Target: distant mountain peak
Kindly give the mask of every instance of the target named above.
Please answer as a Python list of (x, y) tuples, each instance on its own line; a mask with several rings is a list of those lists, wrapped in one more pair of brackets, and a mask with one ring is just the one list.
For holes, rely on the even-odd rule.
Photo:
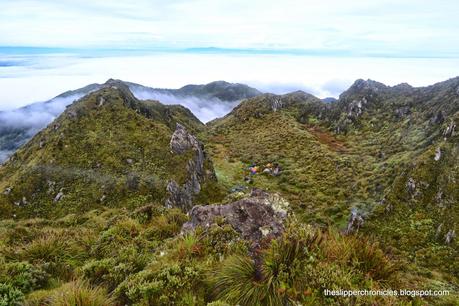
[(389, 87), (384, 84), (370, 79), (365, 80), (361, 79), (357, 79), (353, 84), (348, 90), (349, 91), (370, 91), (368, 90), (374, 91), (378, 91), (385, 90)]

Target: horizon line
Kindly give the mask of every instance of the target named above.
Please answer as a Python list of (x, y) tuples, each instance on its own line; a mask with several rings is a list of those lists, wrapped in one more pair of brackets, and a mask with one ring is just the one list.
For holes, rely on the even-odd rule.
[(65, 47), (43, 46), (26, 46), (0, 45), (0, 54), (13, 55), (36, 55), (72, 53), (76, 55), (85, 56), (121, 56), (120, 52), (142, 55), (146, 55), (150, 53), (173, 53), (198, 54), (261, 55), (286, 55), (299, 56), (322, 57), (372, 58), (413, 58), (436, 59), (450, 59), (459, 58), (459, 53), (434, 54), (399, 52), (357, 52), (349, 50), (331, 49), (304, 49), (282, 48), (230, 48), (209, 46), (181, 48), (169, 47), (96, 47), (87, 46), (83, 47)]

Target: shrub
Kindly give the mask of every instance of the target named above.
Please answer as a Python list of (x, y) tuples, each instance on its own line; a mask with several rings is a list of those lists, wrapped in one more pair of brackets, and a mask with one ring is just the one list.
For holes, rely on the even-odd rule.
[(139, 235), (141, 231), (141, 226), (135, 219), (125, 218), (118, 221), (100, 234), (92, 249), (92, 253), (98, 258), (114, 256), (118, 253), (121, 247), (131, 244), (133, 239)]
[(183, 263), (179, 264), (177, 263), (166, 265), (163, 263), (156, 263), (155, 265), (128, 278), (115, 290), (115, 294), (119, 299), (124, 300), (128, 303), (135, 303), (153, 305), (167, 305), (176, 304), (183, 305), (184, 299), (189, 301), (191, 296), (197, 300), (199, 296), (203, 296), (202, 275), (201, 268), (196, 265), (187, 265)]
[(177, 255), (178, 259), (181, 260), (194, 257), (199, 257), (204, 255), (204, 249), (202, 243), (198, 240), (200, 240), (194, 233), (190, 233), (180, 237), (177, 241), (177, 247), (176, 245)]
[(203, 243), (206, 247), (208, 253), (216, 255), (219, 257), (224, 256), (230, 254), (234, 252), (248, 252), (247, 242), (241, 239), (239, 235), (230, 225), (226, 224), (224, 225), (213, 225), (207, 230), (205, 232)]
[(24, 299), (24, 294), (18, 289), (8, 284), (2, 283), (0, 283), (0, 306), (17, 306), (22, 305), (22, 303)]
[(3, 263), (0, 267), (0, 283), (7, 283), (19, 289), (24, 293), (26, 293), (36, 289), (41, 288), (46, 285), (49, 275), (41, 269), (34, 266), (26, 262), (14, 262), (10, 263)]
[(137, 249), (130, 247), (123, 247), (119, 252), (119, 254), (115, 257), (105, 258), (98, 260), (94, 259), (87, 262), (81, 269), (83, 276), (93, 284), (106, 286), (109, 290), (113, 290), (124, 280), (130, 275), (138, 272), (145, 268), (146, 264), (153, 256), (153, 254), (146, 254), (140, 253)]
[(24, 246), (17, 254), (18, 258), (31, 262), (33, 264), (43, 265), (45, 271), (55, 276), (62, 278), (70, 279), (73, 275), (73, 268), (81, 263), (88, 256), (87, 252), (81, 242), (77, 241), (77, 238), (70, 236), (73, 234), (60, 231), (50, 231), (46, 232), (43, 232), (41, 236)]
[(206, 306), (229, 306), (231, 305), (227, 303), (219, 300), (218, 301), (214, 301), (206, 304), (208, 305)]
[(366, 238), (358, 236), (345, 236), (330, 232), (324, 246), (324, 252), (326, 257), (330, 260), (352, 268), (358, 271), (362, 274), (370, 277), (374, 280), (385, 282), (390, 281), (395, 281), (394, 277), (394, 273), (397, 269), (397, 265), (387, 257), (377, 244), (370, 241)]
[(216, 274), (209, 277), (210, 283), (213, 288), (213, 293), (216, 298), (242, 305), (282, 305), (298, 299), (305, 289), (304, 274), (304, 269), (310, 258), (310, 252), (320, 243), (321, 237), (319, 232), (303, 227), (299, 227), (293, 224), (287, 230), (283, 237), (273, 240), (269, 248), (253, 258), (238, 255), (232, 256), (223, 262)]
[[(209, 276), (210, 283), (213, 289), (213, 294), (215, 298), (224, 300), (239, 305), (252, 305), (254, 306), (267, 304), (270, 293), (265, 283), (261, 282), (253, 259), (247, 256), (233, 255), (226, 259), (218, 270), (214, 275)], [(275, 295), (272, 299), (277, 300)]]
[(76, 280), (65, 284), (58, 288), (52, 291), (49, 297), (45, 299), (45, 306), (108, 306), (115, 305), (114, 300), (108, 296), (104, 289), (97, 287), (92, 287), (80, 280)]
[(154, 217), (150, 223), (148, 228), (145, 232), (145, 236), (150, 239), (161, 241), (168, 238), (172, 237), (180, 232), (182, 224), (186, 221), (186, 216), (182, 213), (178, 214), (174, 214), (168, 215), (163, 215)]

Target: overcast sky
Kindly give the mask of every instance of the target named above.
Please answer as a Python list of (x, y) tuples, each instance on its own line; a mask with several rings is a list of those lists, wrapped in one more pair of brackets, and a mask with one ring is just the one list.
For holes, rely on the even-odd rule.
[(323, 0), (319, 1), (289, 0), (280, 1), (272, 0), (160, 0), (113, 1), (97, 0), (0, 0), (0, 45), (25, 46), (82, 47), (129, 47), (133, 48), (174, 47), (279, 48), (350, 52), (354, 54), (377, 54), (401, 56), (449, 56), (458, 54), (459, 46), (459, 0), (349, 0)]
[[(403, 81), (418, 86), (427, 85), (459, 75), (459, 0), (323, 0), (319, 1), (291, 0), (278, 1), (262, 0), (176, 0), (160, 1), (154, 0), (118, 1), (92, 0), (0, 0), (0, 110), (13, 108), (35, 102), (49, 99), (62, 92), (96, 82), (101, 83), (112, 77), (140, 83), (148, 86), (176, 88), (190, 83), (205, 83), (216, 80), (247, 83), (262, 90), (280, 93), (301, 89), (320, 96), (337, 96), (358, 78), (372, 78), (392, 86)], [(32, 49), (28, 47), (62, 48), (60, 49)], [(210, 47), (222, 48), (217, 50), (198, 49)]]

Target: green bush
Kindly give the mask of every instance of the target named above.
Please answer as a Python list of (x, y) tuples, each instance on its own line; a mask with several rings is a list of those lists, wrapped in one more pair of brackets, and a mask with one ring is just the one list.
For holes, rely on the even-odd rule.
[(360, 273), (380, 282), (396, 282), (396, 273), (397, 267), (396, 263), (388, 258), (376, 243), (372, 242), (366, 238), (358, 236), (344, 236), (330, 232), (324, 246), (325, 256), (330, 260), (336, 262), (354, 269)]
[(115, 291), (115, 295), (121, 300), (125, 300), (130, 303), (135, 303), (153, 305), (166, 305), (177, 304), (181, 305), (186, 304), (184, 300), (190, 300), (190, 295), (196, 300), (203, 296), (203, 288), (202, 280), (203, 276), (202, 269), (195, 265), (188, 265), (176, 263), (166, 265), (159, 263), (132, 276), (125, 280)]
[(104, 289), (97, 287), (92, 287), (80, 280), (75, 280), (51, 291), (48, 297), (42, 297), (42, 306), (110, 306), (115, 305), (114, 300), (106, 293)]
[(154, 254), (147, 254), (141, 253), (136, 249), (132, 247), (123, 247), (115, 257), (112, 257), (100, 259), (94, 259), (87, 261), (81, 269), (82, 275), (93, 284), (106, 286), (109, 290), (113, 290), (124, 280), (131, 275), (136, 273), (144, 269), (148, 261), (150, 261)]
[(48, 283), (49, 275), (45, 271), (26, 262), (13, 262), (9, 263), (3, 263), (0, 267), (0, 283), (8, 284), (20, 290), (24, 293), (27, 293), (33, 290), (44, 287)]
[(0, 283), (0, 306), (17, 306), (21, 305), (24, 300), (24, 294), (17, 288), (16, 288), (9, 284)]
[(133, 239), (134, 239), (140, 234), (141, 230), (141, 226), (136, 220), (128, 218), (124, 218), (117, 221), (111, 226), (104, 231), (100, 233), (99, 237), (93, 246), (91, 252), (95, 256), (99, 258), (107, 257), (116, 256), (121, 248), (122, 247), (131, 244)]
[(250, 305), (254, 306), (261, 305), (280, 305), (278, 304), (267, 304), (270, 302), (279, 302), (278, 296), (267, 287), (261, 280), (253, 259), (247, 256), (234, 255), (227, 258), (221, 265), (214, 275), (210, 274), (209, 280), (213, 290), (212, 292), (214, 297), (235, 304), (246, 306)]
[(232, 256), (225, 260), (215, 274), (209, 277), (210, 282), (215, 297), (232, 303), (243, 305), (283, 305), (299, 299), (308, 284), (304, 282), (305, 267), (321, 240), (320, 232), (291, 223), (284, 236), (272, 242), (269, 248), (252, 258), (238, 255)]

